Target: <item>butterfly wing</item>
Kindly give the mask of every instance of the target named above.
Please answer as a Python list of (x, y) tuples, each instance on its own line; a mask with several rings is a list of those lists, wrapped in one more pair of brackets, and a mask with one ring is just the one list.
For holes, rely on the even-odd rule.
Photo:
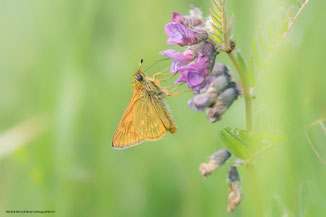
[(162, 100), (164, 99), (152, 98), (151, 100), (155, 111), (156, 111), (160, 119), (164, 125), (166, 129), (170, 131), (172, 134), (176, 132), (177, 128), (176, 123), (175, 125), (174, 119), (169, 111), (169, 110), (164, 101)]
[(114, 135), (112, 143), (112, 147), (119, 149), (127, 148), (138, 144), (144, 141), (153, 141), (157, 140), (161, 138), (165, 135), (168, 129), (173, 134), (177, 129), (174, 123), (173, 119), (166, 106), (162, 99), (161, 99), (156, 96), (150, 96), (144, 89), (143, 91), (139, 91), (134, 95), (133, 95), (127, 108), (124, 114)]
[(143, 138), (138, 135), (135, 130), (135, 128), (133, 123), (135, 112), (135, 103), (139, 100), (139, 96), (135, 95), (133, 95), (123, 116), (113, 137), (112, 143), (112, 147), (114, 148), (121, 149), (136, 145), (142, 142), (143, 142)]
[(158, 104), (159, 102), (156, 96), (149, 96), (148, 94), (144, 94), (141, 100), (137, 101), (137, 103), (135, 103), (135, 108), (137, 111), (135, 116), (134, 117), (134, 124), (136, 132), (145, 140), (154, 141), (159, 139), (165, 135), (167, 130), (160, 117), (159, 112), (156, 107), (160, 107), (163, 105)]

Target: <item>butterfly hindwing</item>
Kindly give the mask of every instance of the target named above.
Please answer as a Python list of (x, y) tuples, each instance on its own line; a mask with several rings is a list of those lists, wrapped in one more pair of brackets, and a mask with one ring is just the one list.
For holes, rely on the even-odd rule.
[(170, 131), (171, 133), (175, 133), (177, 129), (177, 127), (174, 121), (174, 119), (168, 109), (163, 99), (152, 98), (152, 104), (154, 108), (159, 116), (166, 129)]
[(138, 100), (135, 104), (135, 108), (137, 112), (134, 118), (134, 124), (136, 132), (145, 140), (149, 140), (153, 141), (159, 139), (164, 136), (167, 130), (164, 124), (163, 124), (159, 114), (157, 110), (156, 111), (157, 105), (154, 104), (158, 102), (153, 102), (153, 97), (149, 97), (146, 92), (144, 93), (141, 100)]

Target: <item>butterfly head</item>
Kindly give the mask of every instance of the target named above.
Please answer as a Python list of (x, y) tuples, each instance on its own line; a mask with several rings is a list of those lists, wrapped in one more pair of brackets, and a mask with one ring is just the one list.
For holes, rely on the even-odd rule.
[(143, 62), (143, 60), (142, 58), (139, 64), (139, 68), (135, 74), (134, 75), (133, 79), (133, 83), (135, 87), (139, 87), (143, 86), (146, 79), (146, 73), (145, 75), (144, 71), (141, 70), (141, 66)]
[(134, 83), (140, 83), (144, 82), (145, 78), (146, 80), (146, 75), (143, 71), (139, 69), (134, 75)]

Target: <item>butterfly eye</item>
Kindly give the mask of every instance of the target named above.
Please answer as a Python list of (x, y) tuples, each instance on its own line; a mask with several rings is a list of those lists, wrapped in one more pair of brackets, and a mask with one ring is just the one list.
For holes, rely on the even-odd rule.
[(140, 75), (137, 75), (136, 80), (138, 81), (142, 81), (143, 79), (144, 78)]

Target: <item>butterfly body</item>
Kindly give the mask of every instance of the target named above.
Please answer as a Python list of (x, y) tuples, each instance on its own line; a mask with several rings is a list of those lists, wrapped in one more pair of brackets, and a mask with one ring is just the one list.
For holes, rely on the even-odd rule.
[(169, 111), (165, 103), (164, 98), (169, 94), (166, 90), (160, 86), (159, 81), (155, 79), (146, 76), (144, 72), (139, 69), (135, 74), (133, 78), (133, 94), (126, 110), (113, 137), (112, 143), (112, 147), (118, 149), (124, 149), (141, 143), (145, 141), (155, 141), (163, 137), (166, 133), (168, 131), (175, 133), (177, 129), (172, 116)]

